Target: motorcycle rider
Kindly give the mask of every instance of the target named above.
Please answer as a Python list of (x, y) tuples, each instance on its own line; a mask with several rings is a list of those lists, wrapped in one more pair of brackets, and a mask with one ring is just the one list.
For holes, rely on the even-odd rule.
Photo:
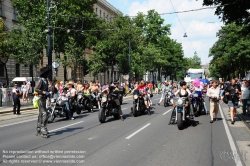
[(100, 91), (98, 86), (97, 86), (96, 82), (93, 82), (92, 85), (91, 87), (90, 85), (91, 95), (93, 98), (93, 100), (96, 100), (98, 105), (98, 109), (100, 109), (100, 104), (99, 99), (98, 101)]
[(184, 81), (180, 81), (180, 87), (182, 87), (175, 92), (175, 96), (178, 95), (180, 96), (178, 97), (187, 97), (188, 104), (188, 108), (187, 111), (188, 109), (188, 113), (192, 119), (193, 117), (193, 107), (188, 96), (192, 95), (191, 94), (190, 90), (187, 88), (187, 83)]
[(38, 102), (39, 108), (39, 112), (37, 126), (37, 135), (41, 135), (47, 136), (48, 132), (47, 128), (48, 114), (46, 108), (46, 99), (51, 95), (48, 91), (48, 83), (47, 79), (51, 73), (53, 71), (47, 67), (45, 67), (41, 69), (39, 74), (40, 78), (36, 87), (35, 88), (35, 92), (37, 92), (38, 93), (40, 98), (39, 98)]
[[(111, 84), (109, 87), (109, 91), (108, 89), (109, 93), (114, 93), (115, 91), (119, 91), (119, 87), (117, 86), (119, 86), (119, 82), (114, 82), (114, 84)], [(120, 101), (117, 95), (117, 99), (116, 97), (114, 100), (115, 101), (119, 111), (120, 116), (122, 121), (124, 121), (123, 114), (122, 109), (121, 111), (121, 106)]]
[(168, 82), (166, 80), (162, 87), (162, 94), (160, 100), (157, 104), (160, 105), (160, 104), (165, 97), (166, 93), (170, 90), (170, 86)]
[(149, 104), (151, 103), (149, 103), (148, 92), (149, 88), (147, 86), (144, 80), (141, 80), (140, 84), (137, 86), (137, 89), (142, 93), (144, 97), (143, 96), (144, 102), (145, 104), (148, 112), (150, 112), (150, 108)]
[(68, 98), (70, 96), (70, 92), (68, 92), (68, 88), (67, 87), (63, 87), (63, 92), (64, 93), (60, 94), (60, 98), (63, 102), (64, 106), (65, 104), (66, 110), (68, 113), (68, 118), (72, 120), (76, 119), (72, 116), (72, 114), (70, 110)]
[(90, 101), (89, 106), (91, 108), (91, 112), (93, 112), (93, 107), (92, 106), (93, 104), (91, 98), (91, 89), (90, 91), (89, 86), (90, 85), (86, 84), (85, 83), (83, 91), (84, 95), (88, 97), (89, 99), (89, 103)]

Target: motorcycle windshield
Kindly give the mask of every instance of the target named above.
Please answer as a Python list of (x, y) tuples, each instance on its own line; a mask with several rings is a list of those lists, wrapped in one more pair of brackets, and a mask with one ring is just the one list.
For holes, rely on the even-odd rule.
[(133, 94), (136, 95), (140, 94), (139, 93), (139, 90), (134, 90)]

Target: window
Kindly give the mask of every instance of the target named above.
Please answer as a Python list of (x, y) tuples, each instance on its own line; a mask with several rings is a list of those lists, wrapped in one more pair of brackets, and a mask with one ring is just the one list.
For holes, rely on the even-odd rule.
[(4, 70), (5, 72), (4, 68), (4, 64), (0, 63), (0, 77), (4, 77)]
[(102, 17), (102, 11), (100, 9), (100, 17)]
[(16, 77), (20, 77), (20, 64), (16, 64)]
[(17, 15), (18, 17), (18, 12), (14, 6), (13, 8), (13, 20), (18, 21)]
[(0, 15), (1, 17), (3, 13), (2, 10), (2, 1), (0, 0)]
[(105, 18), (105, 11), (103, 14), (103, 18)]
[(96, 8), (96, 14), (98, 14), (98, 8)]

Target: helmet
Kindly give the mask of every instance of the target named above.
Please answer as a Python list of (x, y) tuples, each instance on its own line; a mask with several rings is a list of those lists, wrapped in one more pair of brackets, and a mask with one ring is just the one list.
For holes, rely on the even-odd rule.
[(180, 81), (180, 86), (181, 86), (188, 84), (184, 81)]
[(63, 90), (67, 90), (69, 89), (65, 86), (64, 85)]

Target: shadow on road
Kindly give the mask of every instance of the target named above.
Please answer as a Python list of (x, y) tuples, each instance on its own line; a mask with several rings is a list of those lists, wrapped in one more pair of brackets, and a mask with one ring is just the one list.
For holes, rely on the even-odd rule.
[(73, 131), (82, 129), (85, 127), (78, 127), (74, 128), (68, 128), (61, 130), (49, 133), (49, 136), (59, 135), (65, 133), (69, 132), (73, 132)]

